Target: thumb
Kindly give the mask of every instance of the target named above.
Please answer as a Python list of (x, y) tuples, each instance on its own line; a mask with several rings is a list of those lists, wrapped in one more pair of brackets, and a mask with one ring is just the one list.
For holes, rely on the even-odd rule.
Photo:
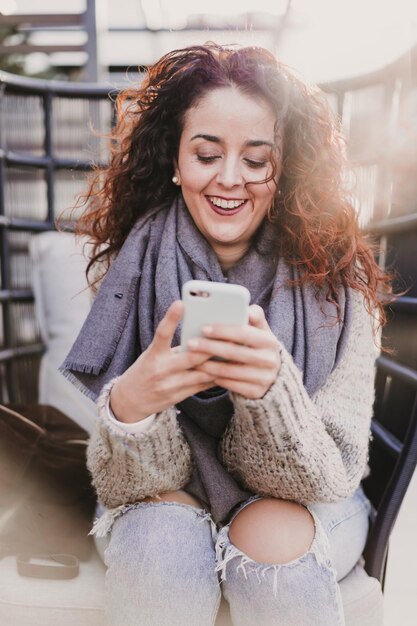
[(155, 334), (152, 346), (159, 351), (167, 350), (170, 349), (176, 329), (183, 316), (184, 308), (182, 301), (176, 300), (171, 304), (163, 318), (158, 325)]

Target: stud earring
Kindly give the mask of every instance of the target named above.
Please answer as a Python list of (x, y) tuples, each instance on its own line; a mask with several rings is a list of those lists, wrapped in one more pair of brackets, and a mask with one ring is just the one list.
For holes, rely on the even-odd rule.
[(172, 178), (172, 182), (177, 185), (179, 184), (179, 176), (178, 178), (175, 174)]

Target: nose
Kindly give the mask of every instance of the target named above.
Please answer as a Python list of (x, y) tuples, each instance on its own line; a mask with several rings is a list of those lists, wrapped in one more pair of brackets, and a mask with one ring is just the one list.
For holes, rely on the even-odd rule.
[(226, 188), (231, 188), (242, 185), (244, 181), (239, 159), (229, 156), (231, 157), (226, 157), (221, 160), (219, 170), (217, 174), (217, 183)]

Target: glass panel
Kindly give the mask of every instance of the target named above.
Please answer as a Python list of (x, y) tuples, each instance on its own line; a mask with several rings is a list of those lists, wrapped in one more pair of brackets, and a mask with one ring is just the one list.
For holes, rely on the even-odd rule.
[(416, 212), (417, 184), (417, 87), (407, 93), (402, 104), (399, 122), (391, 153), (391, 161), (393, 172), (393, 208), (392, 212), (393, 216), (407, 215)]
[(382, 84), (355, 91), (345, 93), (342, 121), (345, 133), (348, 139), (348, 151), (350, 159), (373, 159), (386, 150), (390, 129), (390, 109), (386, 102), (386, 87)]
[(338, 112), (338, 99), (337, 94), (333, 93), (324, 92), (325, 96), (333, 111), (337, 114)]
[(5, 215), (17, 218), (33, 219), (43, 221), (47, 219), (47, 188), (44, 171), (36, 170), (31, 168), (13, 167), (6, 170), (5, 195)]
[(60, 157), (79, 159), (96, 160), (104, 157), (102, 145), (107, 143), (100, 138), (110, 132), (112, 111), (110, 99), (99, 101), (75, 98), (54, 98), (53, 103), (53, 150), (55, 156)]
[(9, 399), (6, 387), (6, 367), (5, 363), (0, 363), (0, 402), (3, 403), (8, 403)]
[(358, 166), (350, 170), (347, 176), (347, 187), (350, 192), (352, 201), (358, 213), (359, 224), (362, 227), (366, 226), (374, 217), (377, 203), (378, 187), (377, 189), (379, 174), (377, 163), (366, 166)]
[(87, 180), (88, 172), (80, 171), (57, 170), (55, 173), (55, 214), (58, 219), (69, 220), (77, 219), (78, 213), (84, 209), (73, 210), (78, 194), (87, 190)]
[(3, 314), (3, 310), (4, 304), (2, 303), (0, 303), (0, 348), (1, 350), (4, 346), (4, 333)]
[(4, 148), (11, 151), (36, 156), (40, 156), (44, 154), (44, 115), (42, 98), (40, 96), (16, 95), (7, 95), (3, 98), (1, 111), (2, 127), (2, 133)]
[(31, 288), (32, 282), (32, 266), (29, 258), (28, 243), (32, 236), (37, 236), (26, 232), (16, 231), (9, 232), (10, 260), (10, 273), (11, 289), (26, 289)]
[(10, 399), (12, 402), (21, 404), (36, 403), (38, 400), (38, 384), (40, 361), (40, 356), (34, 355), (17, 359), (9, 365), (11, 367), (15, 390), (15, 397)]
[(35, 314), (34, 303), (28, 303), (16, 302), (11, 305), (11, 344), (13, 347), (29, 345), (43, 341), (41, 339), (39, 327)]

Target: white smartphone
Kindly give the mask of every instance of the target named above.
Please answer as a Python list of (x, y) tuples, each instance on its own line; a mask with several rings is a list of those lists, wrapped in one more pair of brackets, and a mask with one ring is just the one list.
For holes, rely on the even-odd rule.
[(202, 329), (205, 325), (220, 323), (224, 324), (247, 325), (249, 316), (250, 292), (243, 286), (234, 284), (192, 280), (185, 283), (182, 288), (182, 298), (185, 308), (181, 332), (181, 347), (184, 352), (187, 348), (187, 341), (194, 337), (203, 336)]

